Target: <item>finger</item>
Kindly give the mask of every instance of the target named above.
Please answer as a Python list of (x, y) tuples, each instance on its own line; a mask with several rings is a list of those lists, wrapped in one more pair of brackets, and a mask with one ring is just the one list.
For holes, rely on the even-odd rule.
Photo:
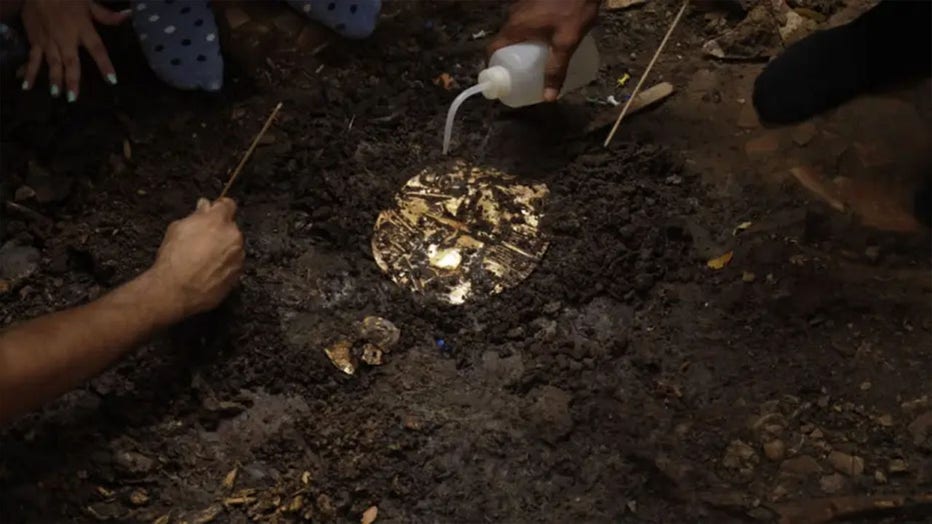
[(61, 54), (64, 71), (65, 84), (67, 89), (67, 98), (68, 102), (75, 102), (79, 94), (80, 80), (80, 62), (78, 57), (76, 45), (69, 45), (65, 46), (58, 46)]
[(121, 11), (112, 11), (94, 2), (90, 2), (90, 10), (93, 17), (97, 22), (104, 25), (115, 26), (121, 24), (130, 17), (132, 11), (128, 9)]
[(209, 200), (205, 198), (199, 198), (196, 205), (196, 212), (205, 212), (209, 210), (211, 206), (211, 204)]
[(571, 58), (579, 42), (580, 37), (574, 33), (556, 33), (551, 42), (550, 54), (545, 68), (544, 91), (544, 100), (552, 102), (556, 100), (564, 82), (568, 65)]
[(486, 48), (487, 57), (491, 57), (494, 52), (504, 47), (517, 43), (519, 43), (525, 40), (519, 36), (514, 31), (504, 28), (493, 38), (493, 39)]
[(44, 54), (42, 48), (36, 45), (33, 45), (30, 51), (22, 85), (22, 90), (29, 90), (35, 84), (35, 80), (42, 62), (42, 59)]
[(223, 197), (215, 201), (210, 208), (210, 213), (217, 213), (222, 218), (226, 220), (232, 220), (236, 212), (237, 208), (236, 204), (231, 198)]
[(56, 98), (60, 95), (62, 84), (63, 71), (61, 59), (58, 48), (54, 45), (50, 45), (46, 53), (46, 60), (49, 70), (49, 74), (50, 92), (51, 96)]
[(92, 29), (83, 34), (82, 39), (82, 43), (97, 65), (101, 73), (111, 85), (117, 84), (117, 79), (114, 68), (109, 57), (107, 50), (96, 31)]

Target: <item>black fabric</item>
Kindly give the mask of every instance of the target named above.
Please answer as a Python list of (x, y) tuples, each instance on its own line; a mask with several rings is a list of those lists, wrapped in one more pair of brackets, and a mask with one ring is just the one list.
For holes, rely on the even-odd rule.
[(932, 0), (886, 0), (848, 24), (812, 34), (788, 48), (768, 65), (755, 82), (753, 102), (762, 121), (773, 123), (791, 123), (800, 121), (840, 104), (865, 91), (914, 77), (929, 75), (932, 68)]

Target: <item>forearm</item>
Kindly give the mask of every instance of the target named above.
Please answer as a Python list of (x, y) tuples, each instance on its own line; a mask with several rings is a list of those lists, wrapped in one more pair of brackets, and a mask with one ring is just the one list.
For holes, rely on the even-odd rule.
[(40, 405), (98, 374), (120, 357), (159, 330), (179, 320), (181, 315), (153, 272), (148, 272), (91, 303), (31, 320), (0, 333), (0, 423)]

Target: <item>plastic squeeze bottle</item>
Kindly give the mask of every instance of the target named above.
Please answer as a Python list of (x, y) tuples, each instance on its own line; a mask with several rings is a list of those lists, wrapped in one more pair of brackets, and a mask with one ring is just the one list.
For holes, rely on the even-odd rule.
[[(496, 99), (508, 106), (516, 108), (539, 103), (543, 100), (545, 68), (550, 52), (549, 45), (543, 42), (531, 41), (512, 45), (497, 50), (489, 59), (489, 67), (480, 72), (477, 84), (467, 89), (454, 99), (448, 111), (444, 132), (443, 153), (446, 154), (449, 148), (455, 116), (461, 104), (468, 98), (481, 92), (488, 100)], [(581, 41), (569, 62), (565, 79), (560, 95), (586, 85), (598, 76), (599, 58), (597, 47), (591, 34), (587, 34)]]

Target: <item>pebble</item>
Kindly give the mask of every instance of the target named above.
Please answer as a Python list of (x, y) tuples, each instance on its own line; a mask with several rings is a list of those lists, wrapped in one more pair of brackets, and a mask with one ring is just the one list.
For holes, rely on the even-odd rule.
[(830, 494), (835, 494), (840, 492), (844, 489), (846, 481), (844, 477), (837, 473), (824, 476), (820, 479), (820, 486), (823, 492)]
[(36, 194), (35, 190), (28, 186), (24, 185), (18, 188), (15, 192), (14, 197), (15, 202), (23, 202), (35, 198)]
[(141, 489), (135, 489), (130, 493), (129, 499), (132, 504), (137, 506), (141, 506), (147, 504), (149, 500), (149, 496), (145, 490)]
[(752, 468), (758, 461), (757, 456), (753, 448), (746, 443), (740, 440), (733, 440), (725, 450), (725, 454), (722, 460), (722, 465), (727, 468), (732, 469), (741, 469)]
[(864, 461), (861, 457), (834, 450), (829, 456), (829, 461), (838, 472), (851, 476), (861, 475), (864, 470)]
[(806, 455), (799, 456), (785, 460), (780, 467), (781, 472), (793, 476), (798, 476), (803, 477), (812, 475), (822, 473), (823, 469), (813, 457)]
[(888, 464), (888, 472), (892, 474), (898, 474), (905, 473), (909, 471), (909, 465), (905, 460), (901, 459), (892, 459)]
[(877, 262), (880, 257), (880, 251), (879, 247), (875, 246), (870, 246), (865, 249), (865, 255), (868, 260), (873, 263)]
[(155, 464), (154, 460), (146, 456), (136, 452), (130, 451), (116, 451), (114, 454), (114, 461), (116, 465), (128, 473), (138, 475), (145, 474), (151, 471)]
[(786, 449), (783, 440), (778, 439), (767, 442), (763, 446), (764, 452), (768, 459), (772, 461), (779, 461), (784, 458)]
[(803, 147), (810, 143), (815, 136), (817, 132), (815, 125), (807, 122), (796, 127), (791, 134), (793, 142), (799, 147)]
[(572, 431), (574, 424), (569, 407), (573, 397), (561, 389), (551, 386), (544, 386), (537, 389), (528, 396), (534, 400), (527, 412), (528, 416), (536, 430), (537, 436), (550, 443), (554, 443)]
[(894, 423), (892, 415), (888, 414), (882, 414), (877, 419), (878, 424), (884, 427), (891, 427)]
[(932, 450), (932, 411), (928, 411), (919, 416), (908, 426), (908, 430), (913, 439), (915, 445), (925, 449)]
[(879, 469), (875, 471), (874, 476), (875, 481), (879, 484), (886, 484), (887, 482), (887, 478), (885, 474), (880, 470)]
[(13, 240), (0, 247), (0, 279), (9, 281), (13, 287), (19, 282), (29, 277), (37, 271), (40, 258), (40, 252), (36, 249), (30, 246), (22, 246)]

